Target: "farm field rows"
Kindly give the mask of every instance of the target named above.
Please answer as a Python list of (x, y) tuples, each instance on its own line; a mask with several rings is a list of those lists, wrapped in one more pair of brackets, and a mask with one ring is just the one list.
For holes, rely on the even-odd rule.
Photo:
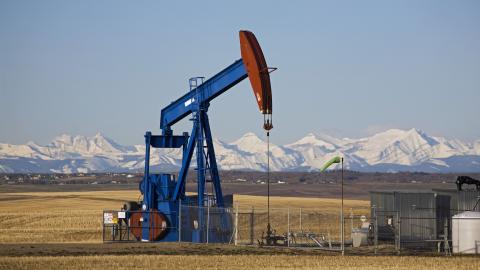
[[(138, 200), (138, 190), (120, 190), (115, 191), (55, 192), (0, 193), (0, 242), (0, 269), (105, 269), (109, 268), (122, 269), (202, 269), (206, 268), (217, 269), (290, 269), (414, 269), (421, 265), (423, 269), (479, 269), (480, 261), (478, 257), (363, 256), (358, 255), (371, 255), (373, 252), (367, 250), (362, 253), (351, 252), (349, 256), (342, 257), (335, 253), (318, 250), (285, 248), (259, 248), (255, 246), (212, 245), (180, 243), (166, 244), (144, 244), (140, 243), (122, 244), (102, 244), (102, 209), (119, 209), (125, 200)], [(273, 224), (277, 224), (279, 231), (285, 230), (285, 209), (290, 208), (291, 229), (298, 229), (298, 210), (302, 208), (304, 218), (302, 228), (314, 227), (327, 228), (334, 234), (338, 233), (338, 214), (340, 201), (335, 199), (278, 197), (271, 197), (271, 203), (273, 210)], [(234, 202), (239, 205), (240, 212), (248, 214), (252, 209), (257, 213), (265, 210), (266, 198), (259, 196), (234, 195)], [(369, 214), (369, 201), (355, 200), (345, 200), (345, 209), (353, 208), (356, 214)], [(265, 221), (260, 219), (255, 227), (256, 231), (262, 231)], [(310, 214), (320, 219), (307, 219)], [(274, 214), (278, 210), (282, 214)]]
[[(17, 243), (22, 242), (31, 243), (84, 242), (102, 242), (102, 210), (107, 209), (119, 209), (125, 201), (138, 200), (139, 192), (135, 190), (121, 190), (117, 191), (56, 192), (0, 193), (0, 215), (4, 218), (0, 219), (0, 243)], [(306, 217), (309, 213), (312, 218), (304, 218), (303, 227), (314, 226), (316, 230), (319, 226), (331, 231), (332, 235), (337, 235), (339, 230), (338, 220), (340, 201), (335, 199), (307, 198), (279, 197), (271, 197), (272, 215), (272, 224), (276, 226), (280, 232), (286, 231), (287, 207), (291, 207), (291, 224), (298, 227), (298, 209), (302, 208)], [(234, 200), (242, 213), (249, 214), (252, 208), (260, 217), (255, 224), (256, 235), (260, 234), (266, 223), (266, 197), (258, 196), (235, 195)], [(368, 201), (356, 200), (345, 200), (345, 209), (354, 208), (357, 214), (368, 214)], [(240, 231), (244, 227), (241, 220), (246, 221), (240, 218)]]

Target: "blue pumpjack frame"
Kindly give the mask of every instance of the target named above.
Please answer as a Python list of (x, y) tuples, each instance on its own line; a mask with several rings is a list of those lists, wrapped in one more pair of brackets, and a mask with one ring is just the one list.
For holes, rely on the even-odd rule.
[[(203, 206), (221, 207), (225, 206), (215, 154), (211, 129), (207, 112), (211, 101), (249, 76), (248, 75), (241, 58), (229, 66), (170, 104), (161, 111), (160, 124), (162, 135), (154, 135), (150, 132), (145, 133), (145, 167), (143, 180), (140, 185), (140, 189), (143, 195), (142, 209), (144, 213), (143, 217), (145, 225), (142, 229), (142, 240), (149, 241), (149, 236), (152, 228), (148, 225), (149, 211), (158, 210), (167, 216), (170, 228), (178, 227), (178, 215), (180, 211), (181, 200), (186, 200), (185, 191), (186, 179), (195, 149), (196, 150), (197, 174), (197, 196), (194, 205), (199, 206), (198, 221), (198, 227), (203, 228), (204, 221)], [(150, 147), (157, 148), (183, 148), (182, 164), (176, 182), (170, 174), (150, 174)], [(175, 123), (192, 114), (193, 126), (190, 137), (186, 131), (181, 135), (173, 135), (172, 127)], [(214, 191), (215, 204), (211, 205), (210, 200), (205, 195), (206, 181), (209, 172)], [(179, 236), (178, 230), (170, 230), (162, 241), (177, 241)], [(195, 242), (205, 242), (204, 235), (198, 230), (193, 232), (191, 239)], [(210, 239), (211, 243), (216, 239)]]

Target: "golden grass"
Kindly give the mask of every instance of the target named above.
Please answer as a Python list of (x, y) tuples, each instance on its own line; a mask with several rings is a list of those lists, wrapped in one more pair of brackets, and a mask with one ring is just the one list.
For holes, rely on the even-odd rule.
[[(39, 243), (58, 242), (100, 242), (102, 237), (102, 210), (107, 209), (119, 209), (125, 201), (138, 200), (139, 192), (135, 190), (129, 191), (99, 191), (77, 192), (39, 192), (17, 193), (0, 193), (0, 216), (0, 243), (27, 242)], [(279, 197), (271, 197), (271, 224), (280, 233), (286, 232), (288, 228), (287, 221), (287, 207), (290, 207), (290, 229), (296, 231), (300, 230), (327, 233), (331, 233), (333, 239), (337, 239), (339, 230), (339, 213), (340, 201), (335, 199), (307, 198)], [(239, 238), (250, 241), (249, 230), (252, 206), (255, 208), (254, 233), (255, 240), (260, 238), (266, 226), (266, 197), (254, 196), (235, 195), (234, 200), (240, 207), (241, 213), (239, 217)], [(354, 208), (356, 214), (366, 214), (368, 210), (368, 202), (357, 200), (345, 200), (345, 209)], [(302, 225), (300, 228), (300, 206), (302, 210)]]
[(138, 192), (132, 191), (93, 191), (91, 192), (43, 192), (21, 193), (0, 193), (1, 202), (0, 207), (0, 243), (25, 242), (35, 242), (39, 243), (54, 242), (101, 242), (102, 214), (102, 209), (119, 209), (125, 200), (138, 200)]
[[(0, 256), (0, 269), (173, 269), (280, 269), (377, 269), (480, 269), (480, 260), (476, 257), (381, 257), (341, 256), (281, 255), (275, 255), (110, 255), (98, 256), (26, 256), (18, 257)], [(94, 191), (92, 192), (43, 192), (21, 193), (0, 193), (0, 243), (6, 243), (101, 242), (102, 209), (119, 209), (125, 200), (138, 200), (139, 191)], [(271, 197), (272, 213), (272, 225), (280, 232), (286, 231), (287, 206), (290, 208), (290, 230), (300, 230), (299, 218), (302, 207), (302, 228), (309, 231), (338, 233), (338, 216), (340, 201), (332, 199)], [(259, 214), (266, 205), (266, 197), (245, 196), (239, 195), (233, 199), (239, 204), (241, 212), (239, 222), (241, 228), (247, 228), (252, 207), (255, 207), (255, 238), (259, 237), (265, 226), (266, 214)], [(368, 201), (345, 200), (345, 207), (347, 217), (351, 207), (356, 215), (368, 214)], [(241, 240), (247, 240), (247, 231), (240, 231)]]
[(432, 269), (441, 270), (462, 269), (467, 270), (480, 268), (480, 259), (472, 257), (370, 257), (349, 256), (345, 257), (333, 256), (300, 256), (278, 255), (241, 255), (225, 256), (221, 255), (203, 256), (193, 255), (189, 256), (179, 255), (133, 255), (131, 256), (89, 256), (67, 257), (0, 257), (0, 269), (239, 269), (334, 269), (351, 270), (378, 269), (386, 270), (413, 269)]
[[(328, 198), (311, 198), (289, 197), (270, 197), (271, 209), (280, 208), (284, 209), (288, 207), (295, 208), (320, 208), (327, 213), (333, 213), (338, 214), (339, 210), (340, 210), (341, 200)], [(241, 208), (249, 208), (253, 207), (260, 208), (266, 208), (267, 202), (267, 197), (263, 196), (235, 195), (234, 199), (236, 203), (238, 203)], [(344, 200), (344, 205), (345, 209), (356, 208), (354, 209), (362, 208), (364, 209), (369, 207), (369, 201), (361, 200)]]

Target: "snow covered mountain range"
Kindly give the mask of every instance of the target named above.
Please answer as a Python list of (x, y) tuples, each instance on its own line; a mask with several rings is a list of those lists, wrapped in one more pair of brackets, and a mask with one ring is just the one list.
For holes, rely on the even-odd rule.
[[(389, 172), (402, 171), (445, 172), (480, 172), (480, 139), (470, 144), (456, 139), (451, 140), (441, 137), (434, 137), (416, 129), (405, 130), (391, 129), (369, 137), (357, 139), (337, 138), (326, 135), (309, 134), (297, 141), (283, 146), (270, 144), (271, 156), (270, 168), (274, 171), (315, 171), (334, 155), (345, 156), (345, 167), (352, 170)], [(56, 172), (60, 173), (91, 172), (142, 172), (144, 165), (144, 145), (123, 146), (100, 134), (91, 137), (62, 135), (54, 139), (50, 144), (43, 146), (30, 142), (24, 145), (0, 144), (0, 172), (13, 173), (21, 173), (25, 172), (40, 173)], [(237, 140), (230, 143), (215, 139), (214, 144), (219, 167), (223, 170), (265, 170), (267, 158), (265, 141), (252, 133), (247, 133)], [(181, 164), (181, 149), (155, 149), (151, 154), (151, 164), (156, 170), (171, 171), (178, 170)]]

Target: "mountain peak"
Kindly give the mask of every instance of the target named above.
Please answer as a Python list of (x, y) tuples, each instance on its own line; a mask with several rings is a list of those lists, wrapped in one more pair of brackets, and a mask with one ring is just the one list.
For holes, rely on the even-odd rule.
[(319, 140), (320, 141), (314, 133), (308, 133), (302, 138), (298, 140), (291, 144), (292, 145), (309, 144), (318, 144)]
[[(384, 131), (373, 134), (372, 136), (376, 136), (384, 134), (395, 135), (402, 135), (409, 131), (409, 130), (399, 129), (395, 128), (391, 128)], [(416, 130), (414, 129), (410, 129), (410, 132), (412, 130)]]
[(431, 146), (433, 146), (439, 144), (439, 142), (434, 138), (428, 135), (428, 134), (421, 130), (420, 129), (412, 128), (406, 132), (407, 136), (411, 136), (416, 140), (422, 140), (429, 144)]
[(370, 137), (399, 137), (411, 135), (425, 136), (429, 136), (423, 131), (417, 128), (403, 129), (392, 128), (375, 134)]
[(264, 141), (254, 133), (252, 132), (248, 132), (241, 136), (240, 138), (233, 142), (233, 144), (238, 144), (247, 142), (256, 143), (264, 143)]
[(94, 136), (96, 138), (106, 138), (101, 132), (97, 132)]
[(257, 136), (258, 135), (252, 132), (248, 132), (244, 134), (241, 138), (246, 137), (253, 137), (260, 138)]
[(408, 130), (407, 129), (406, 133), (413, 134), (425, 135), (427, 134), (423, 131), (419, 129), (415, 128), (412, 128)]
[(87, 138), (88, 140), (92, 140), (99, 143), (105, 143), (113, 145), (117, 145), (117, 144), (114, 140), (109, 138), (109, 137), (103, 135), (102, 133), (98, 132), (92, 137)]
[[(239, 150), (252, 153), (255, 152), (265, 152), (267, 148), (266, 146), (266, 142), (264, 141), (260, 138), (254, 133), (250, 132), (248, 132), (241, 137), (235, 141), (231, 143), (231, 144), (236, 146)], [(270, 145), (273, 146), (273, 144)]]
[(313, 133), (309, 133), (304, 136), (304, 137), (297, 141), (285, 146), (294, 149), (314, 149), (312, 148), (320, 149), (321, 153), (333, 151), (339, 147), (335, 144), (330, 142), (319, 138)]
[(71, 135), (64, 133), (60, 135), (55, 137), (53, 140), (54, 141), (71, 141), (72, 137)]

